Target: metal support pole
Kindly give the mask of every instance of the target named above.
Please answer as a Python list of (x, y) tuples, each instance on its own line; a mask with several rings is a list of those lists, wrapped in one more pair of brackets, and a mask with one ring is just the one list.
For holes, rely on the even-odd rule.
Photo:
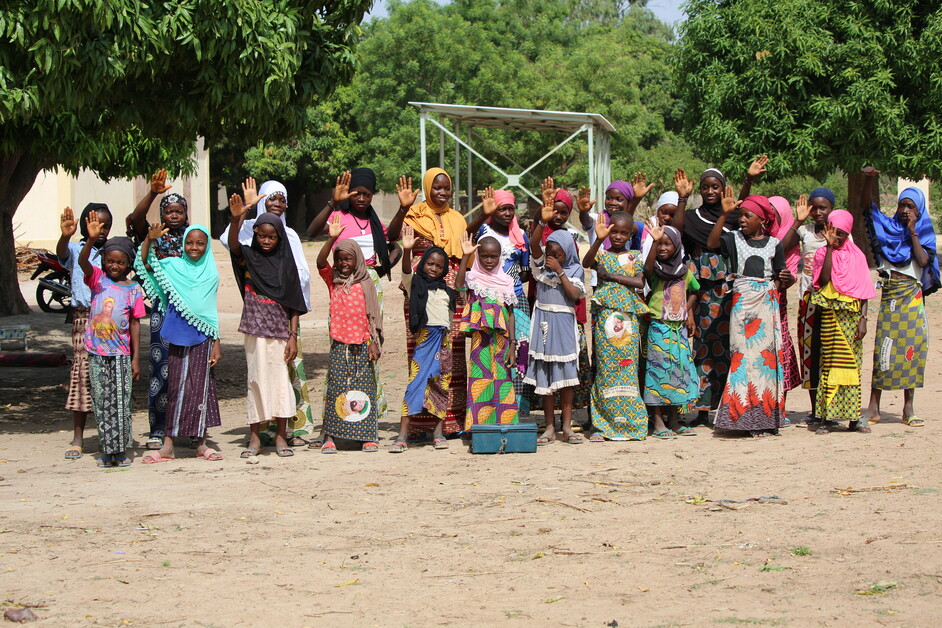
[(445, 137), (444, 132), (440, 130), (439, 133), (439, 167), (444, 169), (445, 165)]
[[(454, 168), (455, 166), (454, 181), (460, 181), (460, 145), (457, 143), (455, 143), (454, 154)], [(455, 134), (460, 134), (460, 124), (456, 118), (454, 124)]]
[[(420, 116), (420, 144), (421, 166), (421, 172), (419, 178), (419, 188), (422, 189), (421, 181), (427, 168), (426, 141), (426, 124), (427, 114), (423, 113)], [(422, 200), (424, 200), (424, 191)]]
[(467, 193), (468, 203), (467, 208), (469, 214), (474, 204), (474, 199), (472, 185), (472, 163), (470, 151), (471, 149), (471, 126), (470, 124), (466, 126), (467, 144), (469, 151), (467, 162)]
[(588, 175), (590, 187), (591, 199), (598, 199), (597, 192), (597, 184), (595, 176), (596, 168), (594, 148), (594, 125), (588, 124), (587, 127), (588, 155), (589, 159), (588, 170)]

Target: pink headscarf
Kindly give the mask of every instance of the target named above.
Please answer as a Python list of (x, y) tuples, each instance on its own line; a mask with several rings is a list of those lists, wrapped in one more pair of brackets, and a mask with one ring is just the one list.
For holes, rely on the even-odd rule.
[[(515, 214), (509, 227), (509, 238), (514, 247), (520, 250), (526, 250), (526, 243), (517, 218)], [(495, 190), (494, 197), (498, 208), (507, 205), (511, 205), (516, 207), (514, 194), (507, 190)]]
[[(844, 295), (863, 300), (874, 298), (876, 294), (867, 263), (866, 256), (849, 237), (840, 248), (831, 250), (832, 262), (830, 281), (836, 290)], [(845, 210), (834, 210), (828, 217), (828, 224), (849, 234), (853, 226), (853, 216)], [(821, 288), (819, 279), (827, 250), (831, 247), (826, 245), (818, 249), (814, 256), (813, 269), (813, 279), (815, 287)]]
[[(476, 253), (472, 267), (466, 274), (466, 282), (469, 289), (473, 291), (480, 297), (493, 299), (503, 304), (515, 305), (517, 300), (514, 281), (504, 270), (499, 262), (493, 271), (486, 271), (480, 263), (480, 255)], [(484, 236), (482, 240), (492, 236)]]
[[(781, 242), (787, 233), (794, 225), (794, 220), (788, 200), (780, 196), (769, 197), (770, 203), (777, 213), (777, 217), (774, 223), (770, 234)], [(790, 250), (785, 252), (785, 260), (787, 269), (794, 275), (797, 275), (800, 256), (799, 247), (797, 244)]]
[(566, 190), (561, 188), (557, 190), (554, 198), (554, 202), (558, 201), (564, 203), (571, 212), (573, 208), (573, 196)]
[(777, 213), (772, 207), (767, 197), (760, 195), (751, 195), (742, 201), (740, 206), (740, 210), (747, 210), (756, 215), (766, 223), (765, 230), (765, 234), (770, 234), (775, 221), (777, 218)]

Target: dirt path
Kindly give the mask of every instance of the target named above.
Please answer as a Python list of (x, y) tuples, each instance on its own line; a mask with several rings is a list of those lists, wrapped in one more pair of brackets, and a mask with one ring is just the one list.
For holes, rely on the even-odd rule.
[[(181, 443), (173, 463), (100, 471), (89, 454), (75, 463), (61, 458), (72, 425), (63, 405), (67, 369), (2, 369), (0, 380), (0, 600), (38, 605), (39, 625), (246, 626), (266, 623), (291, 626), (563, 625), (567, 626), (755, 624), (786, 625), (930, 625), (937, 621), (942, 580), (942, 481), (938, 347), (930, 349), (928, 386), (917, 394), (917, 409), (929, 425), (915, 430), (900, 424), (901, 393), (886, 395), (885, 419), (868, 435), (836, 432), (824, 438), (797, 427), (763, 440), (715, 438), (702, 427), (695, 438), (662, 441), (548, 446), (534, 455), (472, 456), (455, 440), (448, 452), (419, 446), (398, 457), (386, 453), (398, 416), (392, 412), (381, 426), (384, 439), (380, 454), (345, 451), (330, 457), (306, 451), (284, 460), (267, 451), (255, 467), (237, 458), (247, 430), (244, 423), (245, 364), (237, 328), (240, 302), (228, 269), (222, 263), (224, 356), (218, 372), (224, 426), (211, 434), (227, 457), (221, 464), (200, 461)], [(405, 353), (400, 293), (389, 283), (386, 292), (387, 346), (382, 365), (391, 407), (397, 408), (404, 389)], [(324, 311), (302, 318), (302, 335), (317, 416), (328, 347)], [(32, 324), (34, 350), (69, 351), (68, 329), (61, 316), (37, 313), (0, 322)], [(135, 387), (135, 434), (146, 433), (146, 388), (141, 381)], [(788, 399), (792, 418), (804, 418), (810, 406), (801, 391)], [(929, 298), (932, 338), (938, 339), (942, 310)], [(96, 451), (97, 435), (87, 430), (86, 452)], [(327, 295), (324, 286), (314, 283), (315, 303)], [(36, 289), (24, 281), (28, 300)]]

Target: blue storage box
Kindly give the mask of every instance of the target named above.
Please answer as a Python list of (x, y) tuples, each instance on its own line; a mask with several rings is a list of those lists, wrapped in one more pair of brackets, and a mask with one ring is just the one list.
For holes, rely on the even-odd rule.
[(537, 425), (533, 423), (520, 423), (518, 424), (496, 424), (474, 425), (471, 429), (471, 451), (475, 454), (511, 453), (533, 453), (537, 451)]

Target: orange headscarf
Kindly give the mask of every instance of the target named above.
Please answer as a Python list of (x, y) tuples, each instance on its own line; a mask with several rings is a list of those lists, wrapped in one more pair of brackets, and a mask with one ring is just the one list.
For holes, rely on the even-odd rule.
[(423, 189), (426, 200), (412, 206), (404, 220), (408, 224), (413, 227), (417, 235), (432, 241), (434, 245), (442, 247), (450, 257), (460, 259), (463, 255), (461, 244), (461, 235), (467, 228), (467, 224), (464, 218), (460, 213), (446, 205), (438, 207), (432, 204), (431, 199), (432, 184), (435, 178), (440, 175), (445, 175), (451, 184), (451, 177), (442, 168), (429, 168), (423, 176)]

